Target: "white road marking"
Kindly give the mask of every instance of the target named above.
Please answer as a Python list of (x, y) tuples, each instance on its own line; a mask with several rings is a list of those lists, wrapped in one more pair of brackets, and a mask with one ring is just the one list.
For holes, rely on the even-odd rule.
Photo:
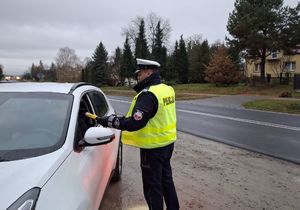
[[(192, 111), (181, 109), (177, 109), (178, 112), (200, 115), (217, 118), (221, 119), (225, 119), (235, 121), (247, 123), (259, 125), (272, 127), (291, 130), (298, 131), (300, 131), (300, 127), (296, 127), (284, 125), (273, 123), (266, 122), (253, 120), (246, 119), (234, 117), (225, 116), (221, 115), (212, 114), (201, 112)], [(131, 102), (123, 100), (114, 99), (110, 99), (108, 100), (124, 103), (131, 103)]]
[(217, 118), (224, 119), (226, 119), (241, 122), (254, 124), (266, 126), (278, 128), (287, 129), (296, 131), (300, 131), (300, 127), (296, 127), (284, 125), (273, 123), (259, 121), (246, 119), (233, 117), (212, 114), (200, 112), (190, 111), (189, 110), (177, 109), (177, 111), (187, 113), (200, 115)]

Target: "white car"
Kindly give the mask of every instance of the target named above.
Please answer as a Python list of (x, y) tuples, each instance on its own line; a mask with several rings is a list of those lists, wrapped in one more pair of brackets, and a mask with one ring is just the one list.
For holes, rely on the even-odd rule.
[(110, 181), (119, 181), (122, 170), (122, 153), (121, 134), (119, 130), (101, 127), (95, 121), (85, 117), (85, 111), (101, 116), (111, 115), (115, 112), (105, 95), (99, 88), (83, 83), (72, 84), (68, 83), (0, 83), (0, 210), (94, 210), (98, 209), (105, 190)]

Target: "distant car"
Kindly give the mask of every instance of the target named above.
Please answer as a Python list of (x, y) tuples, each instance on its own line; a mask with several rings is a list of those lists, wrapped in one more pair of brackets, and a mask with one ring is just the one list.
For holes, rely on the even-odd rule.
[(0, 83), (0, 196), (0, 210), (6, 210), (94, 210), (98, 209), (106, 188), (110, 181), (119, 181), (122, 170), (122, 145), (120, 140), (121, 134), (119, 130), (101, 127), (94, 121), (84, 116), (88, 112), (101, 116), (116, 113), (104, 94), (99, 88), (83, 83), (73, 84), (65, 83)]

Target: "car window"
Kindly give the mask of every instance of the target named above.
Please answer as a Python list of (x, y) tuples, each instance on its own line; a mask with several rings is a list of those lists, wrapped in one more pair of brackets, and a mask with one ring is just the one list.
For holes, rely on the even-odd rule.
[(85, 113), (88, 112), (93, 113), (93, 111), (91, 106), (90, 101), (87, 95), (84, 95), (80, 100), (80, 104), (79, 109), (77, 121), (77, 141), (83, 138), (84, 135), (87, 129), (91, 127), (95, 127), (97, 125), (96, 121), (89, 118), (85, 116)]
[(62, 145), (65, 139), (66, 132), (66, 128), (68, 124), (72, 101), (72, 97), (66, 94), (46, 93), (0, 93), (0, 157), (4, 154), (8, 157), (4, 159), (13, 159), (31, 157), (56, 150), (59, 145)]
[(88, 94), (91, 100), (96, 113), (99, 116), (104, 116), (108, 111), (108, 105), (105, 98), (103, 94), (99, 92), (94, 91), (89, 93)]

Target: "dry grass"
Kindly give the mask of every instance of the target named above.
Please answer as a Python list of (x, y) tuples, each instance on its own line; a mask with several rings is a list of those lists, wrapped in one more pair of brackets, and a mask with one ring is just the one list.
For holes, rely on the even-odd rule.
[[(212, 97), (216, 95), (238, 95), (242, 94), (247, 95), (255, 95), (268, 96), (279, 97), (282, 93), (286, 92), (290, 93), (291, 97), (296, 98), (300, 98), (300, 93), (294, 92), (292, 85), (272, 85), (266, 84), (262, 85), (250, 86), (245, 84), (241, 84), (230, 86), (216, 86), (212, 84), (178, 84), (173, 86), (175, 90), (177, 99), (179, 100), (200, 99), (205, 98)], [(102, 89), (106, 94), (111, 95), (120, 95), (132, 97), (137, 93), (129, 87), (102, 87)]]
[(300, 93), (296, 93), (293, 89), (293, 87), (289, 85), (272, 85), (266, 84), (254, 86), (255, 87), (244, 84), (240, 84), (231, 86), (216, 86), (212, 84), (183, 84), (185, 85), (179, 84), (181, 85), (174, 85), (173, 88), (174, 86), (176, 92), (197, 93), (207, 94), (228, 95), (237, 95), (241, 94), (252, 95), (275, 96), (276, 97), (280, 96), (283, 92), (290, 92), (292, 95), (292, 97), (300, 98)]
[[(136, 92), (127, 88), (127, 87), (122, 89), (119, 87), (104, 87), (100, 88), (105, 92), (106, 95), (120, 95), (124, 96), (133, 97), (136, 95)], [(188, 93), (180, 91), (179, 91), (177, 92), (176, 93), (176, 100), (188, 100), (201, 99), (213, 97), (214, 95), (209, 94), (193, 93)]]
[(262, 110), (269, 111), (279, 112), (295, 114), (300, 114), (300, 100), (255, 100), (257, 101), (252, 101), (244, 103), (243, 105), (245, 108)]

